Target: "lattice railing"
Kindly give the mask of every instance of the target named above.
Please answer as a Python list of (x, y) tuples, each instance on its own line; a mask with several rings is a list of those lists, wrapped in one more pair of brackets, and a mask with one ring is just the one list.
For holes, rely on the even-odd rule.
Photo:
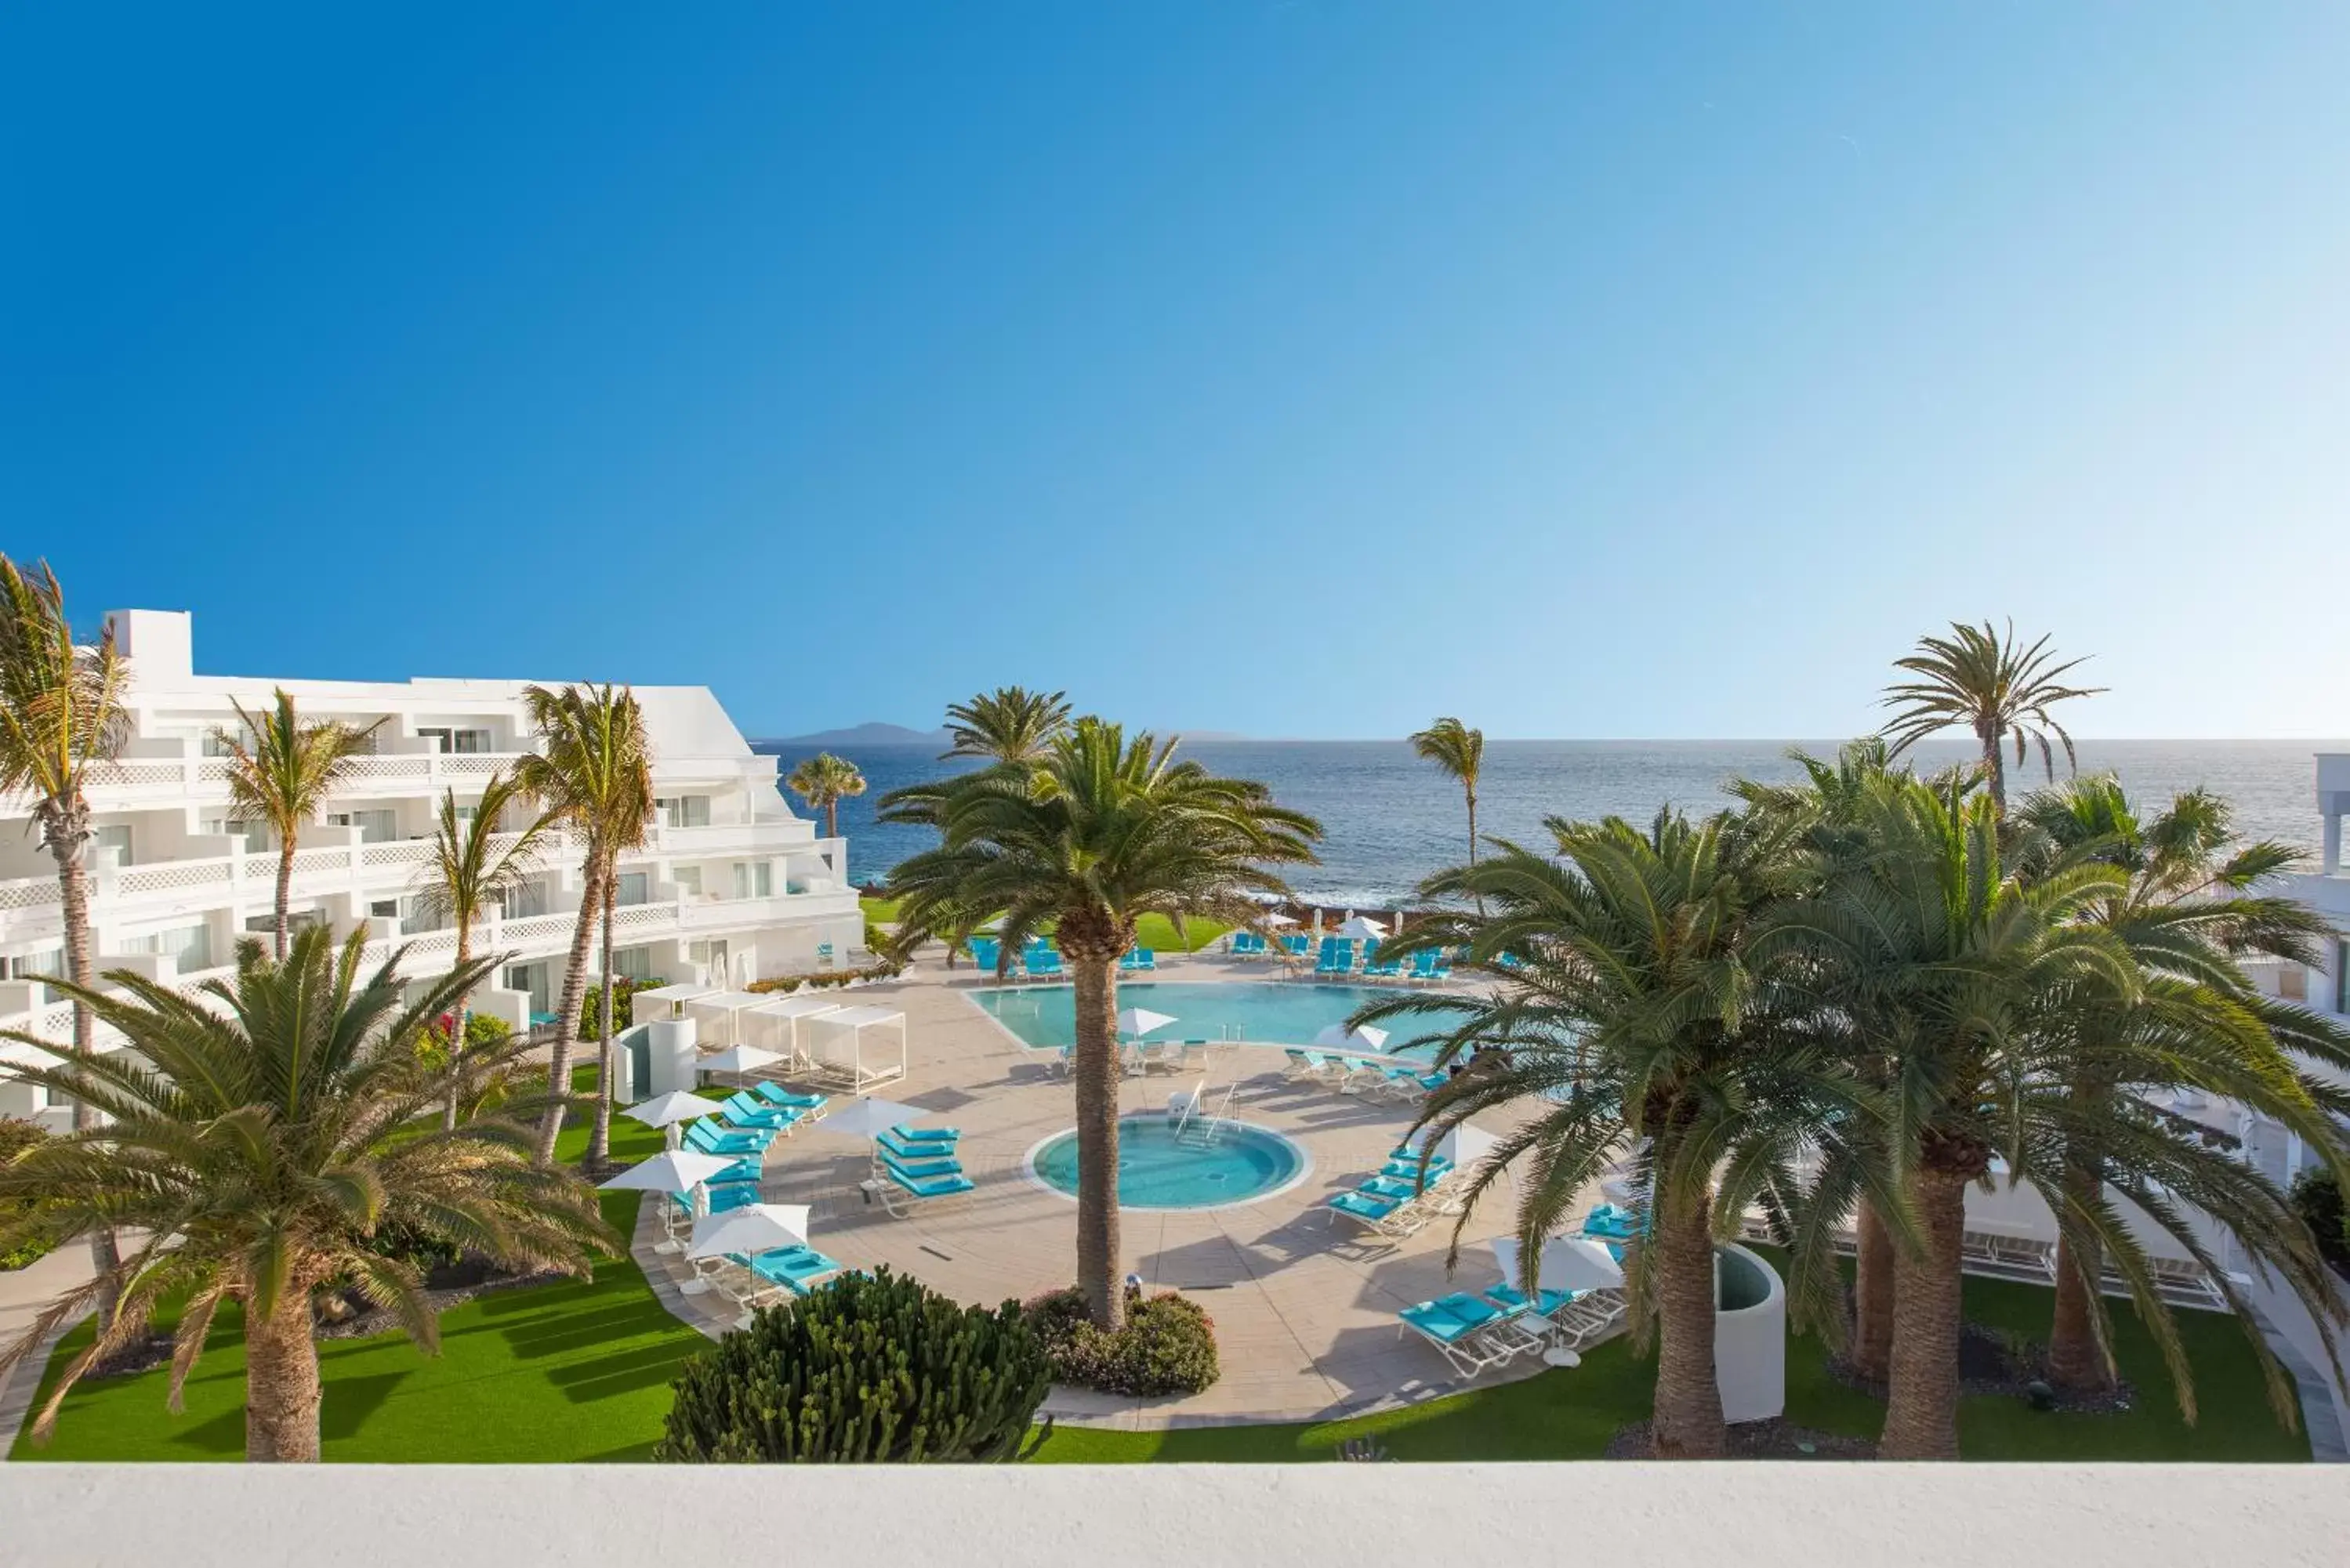
[(62, 897), (60, 884), (53, 877), (36, 877), (0, 883), (0, 909), (21, 909), (58, 903)]
[(233, 868), (229, 861), (211, 860), (154, 863), (123, 868), (115, 875), (112, 885), (115, 892), (123, 895), (171, 890), (186, 890), (227, 886), (233, 879)]

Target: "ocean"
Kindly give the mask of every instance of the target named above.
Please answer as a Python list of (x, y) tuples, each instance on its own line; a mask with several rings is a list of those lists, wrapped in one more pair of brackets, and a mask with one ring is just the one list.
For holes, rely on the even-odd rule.
[[(1418, 880), (1464, 857), (1467, 832), (1460, 788), (1401, 742), (1215, 742), (1187, 744), (1182, 751), (1217, 772), (1263, 780), (1281, 803), (1317, 817), (1326, 828), (1320, 864), (1293, 868), (1289, 879), (1302, 897), (1344, 907), (1385, 908), (1408, 899)], [(1832, 756), (1837, 742), (1489, 742), (1480, 792), (1480, 832), (1539, 846), (1543, 817), (1619, 815), (1642, 824), (1668, 802), (1695, 814), (1726, 804), (1723, 783), (1741, 776), (1777, 782), (1799, 776), (1786, 754), (1791, 744)], [(2242, 837), (2277, 839), (2315, 852), (2320, 826), (2314, 797), (2314, 753), (2350, 748), (2350, 741), (2104, 741), (2077, 742), (2081, 773), (2113, 772), (2142, 803), (2200, 784), (2232, 801)], [(849, 873), (858, 883), (881, 879), (901, 859), (930, 846), (928, 830), (876, 825), (873, 805), (887, 791), (946, 773), (931, 747), (837, 747), (860, 767), (870, 785), (868, 794), (841, 804), (841, 829), (849, 840)], [(1920, 768), (1929, 772), (1972, 754), (1967, 742), (1929, 742), (1916, 750)], [(2043, 779), (2037, 757), (2010, 774), (2012, 794)], [(781, 756), (785, 773), (807, 751), (757, 742), (754, 750)]]

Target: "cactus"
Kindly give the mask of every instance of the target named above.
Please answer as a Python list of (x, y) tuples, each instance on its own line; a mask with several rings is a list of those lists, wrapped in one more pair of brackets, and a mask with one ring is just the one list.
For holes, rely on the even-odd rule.
[(675, 1399), (653, 1459), (671, 1462), (947, 1462), (1014, 1459), (1050, 1386), (1050, 1369), (1043, 1344), (1010, 1301), (994, 1311), (962, 1305), (884, 1267), (871, 1275), (848, 1274), (799, 1300), (756, 1313), (751, 1322), (690, 1362), (674, 1385)]

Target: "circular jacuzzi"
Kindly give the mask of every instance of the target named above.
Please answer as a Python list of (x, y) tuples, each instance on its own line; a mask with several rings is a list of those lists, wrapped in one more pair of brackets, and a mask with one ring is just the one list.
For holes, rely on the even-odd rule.
[[(1295, 1186), (1307, 1175), (1311, 1163), (1301, 1145), (1268, 1129), (1227, 1120), (1207, 1124), (1195, 1120), (1180, 1130), (1174, 1118), (1141, 1115), (1120, 1119), (1118, 1199), (1121, 1208), (1138, 1210), (1207, 1210), (1256, 1201)], [(1073, 1128), (1045, 1139), (1030, 1150), (1027, 1164), (1031, 1179), (1051, 1189), (1074, 1198), (1078, 1182), (1077, 1134)]]

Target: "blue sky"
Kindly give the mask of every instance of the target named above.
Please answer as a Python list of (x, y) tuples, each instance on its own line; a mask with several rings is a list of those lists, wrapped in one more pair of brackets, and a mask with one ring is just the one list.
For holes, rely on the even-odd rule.
[(2282, 735), (2350, 731), (2350, 620), (2332, 605), (2350, 483), (2350, 6), (1473, 5), (1371, 0), (1094, 4), (14, 9), (0, 32), (0, 548), (55, 562), (80, 613), (129, 604), (195, 610), (200, 669), (369, 679), (430, 673), (708, 682), (754, 734), (884, 719), (918, 725), (980, 685), (1044, 683), (1129, 722), (1271, 735), (1392, 736), (1447, 711), (1508, 736), (1820, 736), (1868, 728), (1887, 660), (1950, 617), (2009, 616), (2082, 653), (2113, 692), (2078, 713), (2085, 734)]

